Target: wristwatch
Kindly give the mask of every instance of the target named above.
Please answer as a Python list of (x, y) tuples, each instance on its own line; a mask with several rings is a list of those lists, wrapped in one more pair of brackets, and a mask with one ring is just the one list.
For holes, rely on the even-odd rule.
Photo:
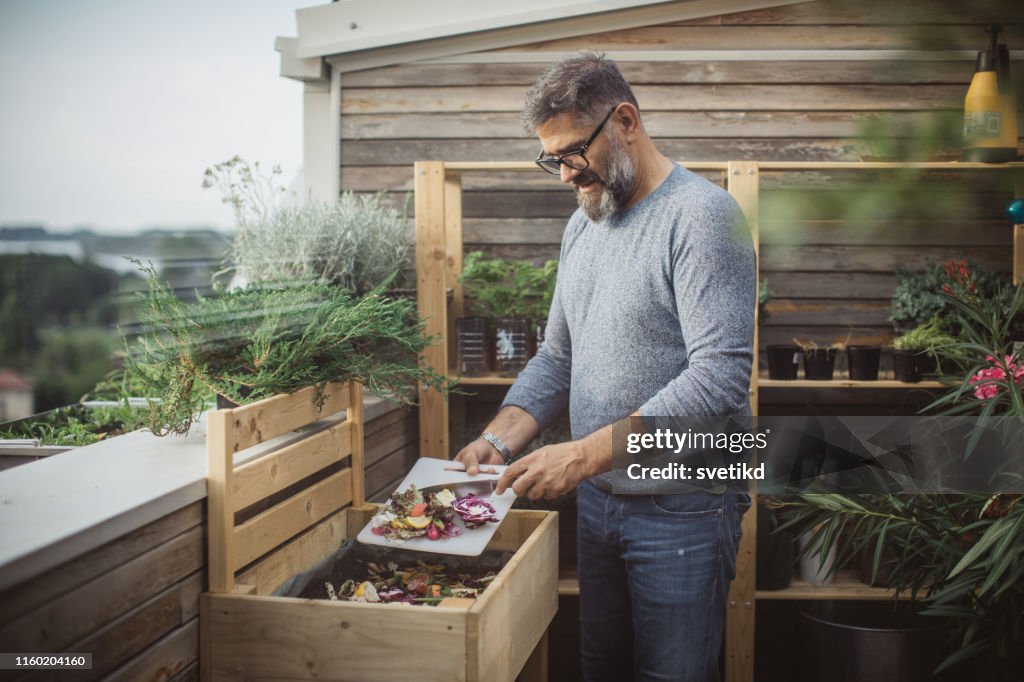
[(512, 462), (512, 455), (508, 447), (500, 438), (489, 432), (485, 432), (479, 437), (491, 444), (501, 455), (505, 465), (510, 465)]

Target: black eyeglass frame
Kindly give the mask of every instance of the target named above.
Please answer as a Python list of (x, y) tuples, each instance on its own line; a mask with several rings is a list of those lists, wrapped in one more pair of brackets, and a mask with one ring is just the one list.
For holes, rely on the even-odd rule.
[[(596, 139), (609, 119), (617, 109), (619, 105), (615, 105), (608, 113), (587, 140), (579, 147), (557, 156), (545, 157), (542, 149), (535, 160), (535, 164), (549, 174), (560, 175), (563, 164), (574, 170), (581, 171), (589, 167), (589, 161), (585, 155), (585, 153)], [(565, 161), (565, 158), (578, 155), (583, 161), (583, 165), (579, 167)], [(552, 167), (544, 164), (557, 164)]]

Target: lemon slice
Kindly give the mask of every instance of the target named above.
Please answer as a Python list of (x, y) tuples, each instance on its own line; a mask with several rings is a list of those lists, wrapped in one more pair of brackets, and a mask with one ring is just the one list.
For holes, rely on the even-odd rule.
[(416, 517), (405, 517), (404, 520), (405, 524), (412, 528), (420, 530), (424, 529), (432, 523), (432, 518), (427, 516), (420, 516)]

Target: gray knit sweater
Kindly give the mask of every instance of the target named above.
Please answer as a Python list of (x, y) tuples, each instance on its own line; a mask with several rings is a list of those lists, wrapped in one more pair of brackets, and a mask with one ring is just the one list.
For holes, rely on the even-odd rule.
[[(592, 223), (579, 209), (573, 214), (563, 235), (556, 288), (542, 347), (521, 373), (502, 404), (525, 408), (544, 428), (551, 423), (568, 403), (573, 439), (579, 439), (638, 410), (643, 417), (749, 415), (748, 388), (751, 368), (756, 284), (755, 257), (749, 232), (738, 204), (725, 190), (677, 165), (664, 182), (642, 201), (602, 222)], [(656, 492), (642, 481), (634, 481), (627, 490), (632, 493)], [(611, 473), (593, 479), (602, 489), (611, 490)], [(623, 491), (620, 475), (615, 490)]]

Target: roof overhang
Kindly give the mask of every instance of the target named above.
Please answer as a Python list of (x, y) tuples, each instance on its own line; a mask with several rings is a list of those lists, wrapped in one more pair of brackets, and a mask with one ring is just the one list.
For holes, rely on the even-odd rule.
[(338, 71), (352, 71), (588, 34), (800, 3), (808, 0), (520, 0), (514, 3), (491, 1), (468, 3), (463, 0), (341, 0), (329, 4), (297, 10), (298, 38), (279, 38), (276, 47), (282, 54), (282, 75), (312, 81), (324, 59)]

